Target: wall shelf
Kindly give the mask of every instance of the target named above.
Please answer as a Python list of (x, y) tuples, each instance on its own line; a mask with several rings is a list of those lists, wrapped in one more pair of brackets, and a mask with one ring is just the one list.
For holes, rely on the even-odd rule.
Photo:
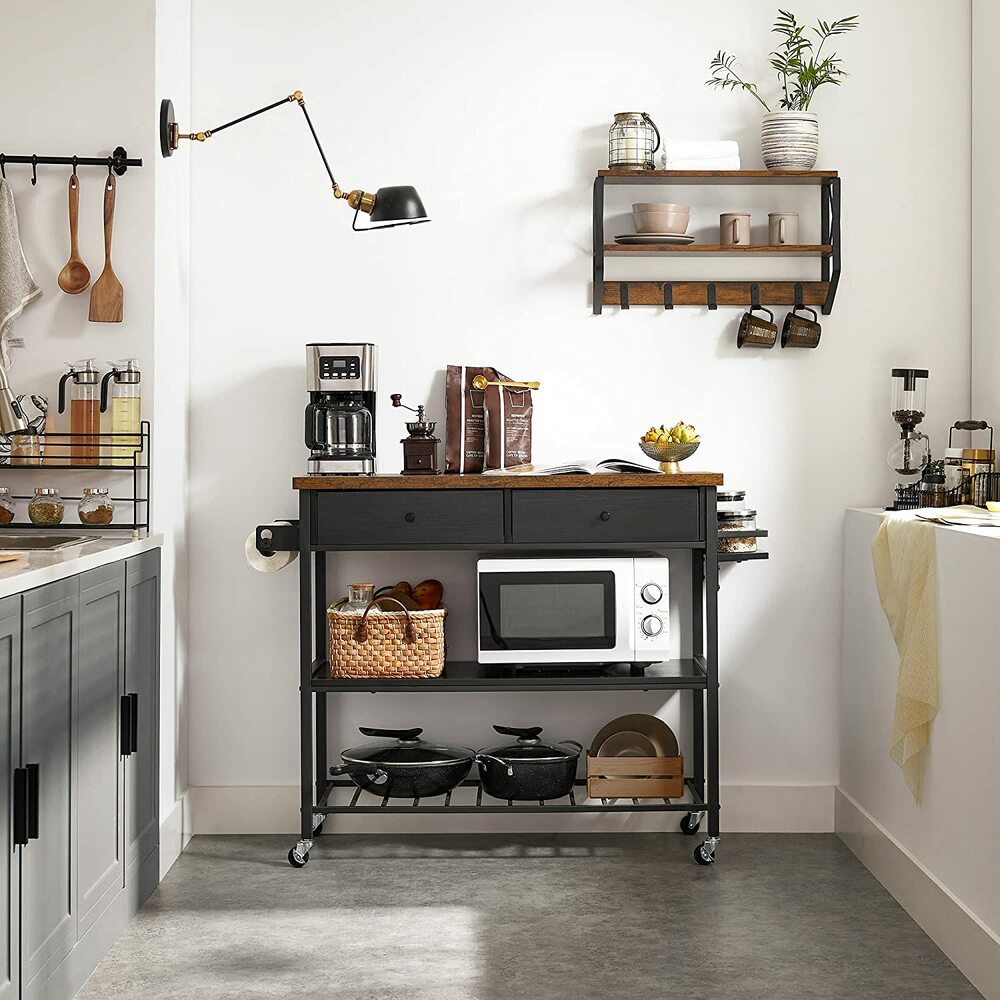
[[(762, 305), (802, 305), (818, 307), (824, 315), (831, 313), (841, 272), (840, 181), (837, 171), (689, 171), (600, 169), (596, 174), (593, 196), (593, 313), (600, 314), (604, 305), (617, 305), (626, 310), (632, 305), (655, 305), (667, 310), (683, 305), (703, 305), (713, 310), (720, 306), (751, 306), (754, 285)], [(604, 218), (606, 184), (672, 185), (733, 184), (774, 185), (814, 185), (820, 189), (821, 243), (780, 247), (757, 245), (738, 247), (710, 244), (625, 246), (605, 243)], [(608, 255), (642, 260), (644, 256), (669, 258), (677, 256), (710, 257), (819, 258), (820, 264), (819, 280), (675, 281), (606, 281), (604, 260)]]

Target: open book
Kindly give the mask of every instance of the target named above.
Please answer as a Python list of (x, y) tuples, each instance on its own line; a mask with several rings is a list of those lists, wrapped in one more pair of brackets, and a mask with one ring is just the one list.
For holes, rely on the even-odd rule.
[(612, 458), (607, 458), (599, 461), (587, 460), (579, 460), (564, 464), (535, 469), (537, 475), (598, 474), (616, 474), (620, 473), (639, 474), (662, 474), (659, 469), (628, 460)]

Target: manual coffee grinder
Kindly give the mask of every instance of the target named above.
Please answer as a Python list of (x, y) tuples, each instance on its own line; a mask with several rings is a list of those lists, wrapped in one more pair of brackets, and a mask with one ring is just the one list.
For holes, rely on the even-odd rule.
[(402, 440), (404, 461), (401, 475), (436, 475), (442, 472), (438, 460), (438, 451), (439, 439), (433, 436), (436, 425), (436, 421), (426, 421), (425, 416), (425, 407), (421, 404), (414, 409), (403, 404), (401, 394), (390, 394), (393, 407), (400, 407), (416, 414), (416, 421), (407, 421), (406, 426), (410, 436)]
[[(887, 460), (891, 469), (905, 480), (912, 480), (922, 475), (930, 460), (929, 438), (915, 429), (925, 417), (928, 370), (909, 368), (893, 368), (892, 373), (891, 398), (892, 402), (892, 416), (900, 428), (900, 440), (888, 451)], [(911, 484), (905, 481), (899, 485), (905, 487)]]

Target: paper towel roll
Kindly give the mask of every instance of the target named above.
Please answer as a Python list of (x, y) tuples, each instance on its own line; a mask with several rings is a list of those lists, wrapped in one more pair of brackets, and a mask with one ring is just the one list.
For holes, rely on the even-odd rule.
[(275, 553), (271, 556), (263, 556), (256, 547), (256, 528), (247, 537), (245, 545), (245, 554), (248, 565), (257, 572), (268, 573), (279, 571), (299, 557), (297, 552), (281, 551)]

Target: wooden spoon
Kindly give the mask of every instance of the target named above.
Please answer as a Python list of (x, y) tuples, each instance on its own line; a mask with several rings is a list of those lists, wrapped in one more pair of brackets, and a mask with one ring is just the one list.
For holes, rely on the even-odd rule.
[(121, 322), (123, 318), (123, 287), (114, 272), (111, 261), (112, 232), (115, 202), (115, 176), (109, 173), (104, 190), (104, 228), (105, 262), (103, 271), (91, 289), (89, 316), (90, 322)]
[(71, 250), (69, 259), (58, 275), (58, 285), (66, 294), (80, 294), (90, 285), (91, 273), (80, 256), (78, 246), (78, 225), (79, 181), (75, 171), (71, 176), (68, 189)]

